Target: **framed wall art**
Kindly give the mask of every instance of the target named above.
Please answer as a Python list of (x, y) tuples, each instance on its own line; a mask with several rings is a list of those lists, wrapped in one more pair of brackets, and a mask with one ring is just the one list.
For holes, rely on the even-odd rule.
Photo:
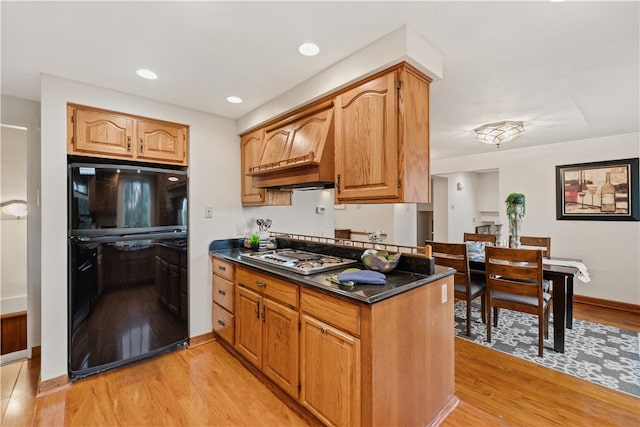
[(639, 158), (616, 160), (556, 166), (556, 208), (558, 220), (595, 220), (636, 221), (640, 220), (638, 177)]

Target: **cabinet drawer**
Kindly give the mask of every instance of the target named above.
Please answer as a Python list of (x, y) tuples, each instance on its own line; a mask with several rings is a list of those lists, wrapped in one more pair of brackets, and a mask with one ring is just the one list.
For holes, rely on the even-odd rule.
[(213, 330), (217, 335), (231, 345), (234, 345), (234, 316), (218, 305), (214, 303), (212, 309)]
[(360, 308), (358, 305), (330, 296), (303, 288), (301, 289), (300, 302), (301, 311), (311, 314), (314, 317), (336, 327), (355, 335), (360, 336)]
[(232, 314), (234, 311), (233, 297), (234, 293), (234, 283), (214, 274), (213, 277), (213, 301), (218, 304)]
[(222, 277), (230, 281), (234, 281), (234, 264), (212, 256), (213, 262), (213, 273)]
[(237, 283), (255, 291), (262, 295), (281, 302), (294, 308), (298, 308), (298, 286), (272, 276), (252, 270), (241, 268), (239, 267), (236, 273)]

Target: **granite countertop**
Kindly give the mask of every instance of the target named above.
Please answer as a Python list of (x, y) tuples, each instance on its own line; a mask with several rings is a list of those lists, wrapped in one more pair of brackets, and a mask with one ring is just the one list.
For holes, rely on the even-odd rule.
[[(373, 304), (393, 296), (430, 283), (453, 274), (454, 270), (446, 267), (436, 266), (433, 274), (424, 274), (396, 269), (386, 274), (386, 283), (382, 285), (356, 284), (352, 287), (339, 285), (329, 281), (327, 277), (341, 272), (345, 267), (306, 276), (278, 268), (245, 260), (240, 254), (251, 250), (229, 245), (214, 245), (215, 241), (210, 247), (210, 254), (243, 266), (249, 267), (259, 271), (266, 272), (297, 284), (327, 291), (351, 299), (369, 304)], [(360, 263), (350, 267), (365, 269), (364, 265)]]

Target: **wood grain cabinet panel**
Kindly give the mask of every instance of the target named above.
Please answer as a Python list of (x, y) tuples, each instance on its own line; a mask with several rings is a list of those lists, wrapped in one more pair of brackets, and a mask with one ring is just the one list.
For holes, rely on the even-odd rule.
[(301, 382), (300, 403), (325, 424), (331, 426), (360, 426), (361, 405), (360, 340), (310, 316), (303, 315), (301, 321), (301, 343), (300, 347), (301, 371)]
[(235, 275), (235, 264), (216, 257), (211, 257), (212, 263), (212, 329), (217, 335), (232, 346), (234, 346), (236, 341), (236, 300), (237, 300), (235, 283), (233, 282)]
[(254, 365), (261, 368), (262, 362), (262, 321), (260, 316), (262, 305), (262, 298), (258, 293), (238, 285), (236, 292), (236, 321), (235, 325), (236, 339), (235, 347), (238, 352)]
[(298, 287), (268, 275), (238, 266), (236, 272), (236, 350), (259, 369), (276, 384), (293, 397), (298, 399), (298, 385), (299, 335), (298, 324), (299, 316), (297, 311), (298, 299), (297, 295)]
[(241, 201), (243, 206), (258, 205), (265, 205), (265, 189), (261, 189), (253, 187), (252, 182), (252, 177), (247, 174), (250, 168), (257, 165), (262, 154), (263, 144), (263, 137), (264, 131), (259, 129), (241, 137)]
[(187, 166), (188, 138), (188, 127), (184, 125), (131, 115), (74, 104), (67, 104), (67, 116), (68, 154), (93, 157), (110, 158), (180, 165)]
[(132, 118), (110, 112), (78, 109), (71, 109), (70, 114), (70, 123), (72, 130), (71, 144), (70, 148), (74, 153), (84, 155), (102, 155), (113, 157), (130, 158), (133, 154), (135, 139), (135, 122)]
[(402, 64), (393, 69), (372, 77), (364, 82), (337, 95), (335, 105), (336, 134), (335, 141), (335, 203), (364, 203), (429, 202), (429, 79), (407, 64)]
[(213, 275), (213, 301), (229, 312), (231, 313), (234, 312), (234, 283), (227, 280), (217, 275)]
[(139, 159), (157, 162), (167, 162), (186, 165), (187, 156), (186, 147), (186, 128), (183, 126), (149, 120), (137, 120), (137, 139), (138, 137), (137, 158)]

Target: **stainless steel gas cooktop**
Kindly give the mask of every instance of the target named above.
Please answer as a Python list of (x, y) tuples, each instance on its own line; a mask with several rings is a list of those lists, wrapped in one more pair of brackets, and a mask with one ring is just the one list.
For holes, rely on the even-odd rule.
[(346, 266), (356, 264), (357, 261), (338, 257), (319, 254), (292, 249), (277, 249), (264, 252), (246, 252), (241, 254), (241, 258), (245, 260), (268, 265), (288, 270), (303, 275), (308, 275)]

